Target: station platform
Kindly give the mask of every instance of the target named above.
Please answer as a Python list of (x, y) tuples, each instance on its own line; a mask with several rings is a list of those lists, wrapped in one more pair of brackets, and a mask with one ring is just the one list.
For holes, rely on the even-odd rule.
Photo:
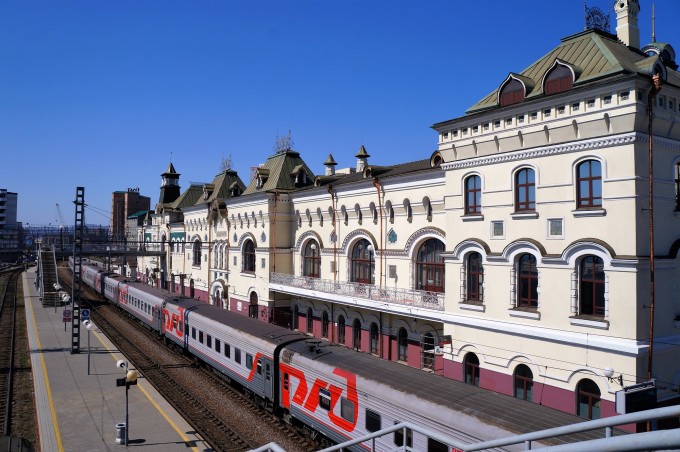
[[(117, 429), (115, 425), (125, 422), (126, 387), (116, 387), (116, 379), (126, 376), (125, 371), (116, 367), (116, 361), (125, 358), (95, 326), (90, 332), (90, 372), (88, 376), (88, 331), (81, 327), (80, 354), (71, 354), (71, 324), (63, 322), (62, 307), (43, 307), (35, 286), (35, 268), (23, 273), (23, 284), (31, 358), (41, 450), (45, 452), (125, 450), (125, 445), (116, 443), (117, 436), (123, 439), (122, 429)], [(193, 431), (191, 427), (153, 387), (140, 375), (137, 386), (130, 386), (128, 394), (129, 427), (128, 448), (146, 451), (205, 451), (211, 448)]]

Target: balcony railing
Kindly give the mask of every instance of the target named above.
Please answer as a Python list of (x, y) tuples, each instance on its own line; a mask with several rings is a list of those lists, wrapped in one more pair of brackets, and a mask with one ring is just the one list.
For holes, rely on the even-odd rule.
[(444, 311), (444, 293), (409, 289), (379, 287), (375, 285), (347, 282), (335, 282), (331, 280), (277, 273), (270, 273), (270, 283), (333, 294), (365, 299), (385, 303), (391, 303), (405, 306), (425, 308), (440, 311)]

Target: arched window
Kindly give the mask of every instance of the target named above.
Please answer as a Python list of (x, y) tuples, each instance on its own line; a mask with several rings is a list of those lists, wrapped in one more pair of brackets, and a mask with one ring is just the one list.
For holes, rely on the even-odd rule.
[(361, 349), (361, 324), (359, 319), (355, 319), (353, 323), (353, 348), (360, 351)]
[(373, 284), (373, 269), (374, 263), (372, 250), (369, 249), (370, 243), (367, 239), (360, 239), (353, 248), (351, 259), (351, 281), (366, 284)]
[(593, 208), (602, 206), (602, 182), (601, 163), (596, 160), (587, 160), (578, 165), (577, 170), (577, 208)]
[(408, 361), (408, 335), (406, 329), (402, 327), (403, 328), (399, 328), (397, 341), (398, 343), (398, 361)]
[(481, 178), (477, 175), (468, 177), (465, 181), (465, 214), (477, 214), (481, 213)]
[(321, 263), (320, 255), (320, 251), (318, 243), (314, 240), (309, 240), (306, 245), (304, 249), (303, 266), (303, 275), (308, 277), (319, 278), (320, 276), (320, 267)]
[(468, 353), (464, 359), (464, 379), (465, 383), (476, 386), (479, 386), (479, 360), (477, 356), (473, 353)]
[(605, 313), (605, 285), (604, 262), (600, 257), (590, 255), (585, 257), (581, 260), (580, 271), (580, 288), (579, 293), (580, 315), (591, 315), (600, 317), (604, 317)]
[(444, 292), (444, 277), (445, 273), (442, 255), (444, 251), (444, 242), (433, 238), (425, 241), (418, 250), (416, 259), (416, 279), (417, 289), (435, 292)]
[(577, 387), (576, 414), (581, 417), (588, 419), (598, 419), (601, 417), (600, 398), (600, 391), (598, 386), (591, 380), (587, 379), (583, 379), (578, 383)]
[(259, 307), (257, 293), (253, 291), (250, 295), (249, 312), (249, 317), (253, 318), (257, 318), (258, 316), (258, 305)]
[(517, 172), (515, 178), (515, 211), (535, 211), (535, 174), (533, 169), (526, 168)]
[(306, 323), (306, 332), (312, 334), (313, 334), (313, 312), (311, 308), (308, 308), (307, 312)]
[(329, 324), (329, 318), (328, 313), (327, 311), (323, 311), (322, 316), (322, 337), (327, 339), (328, 338)]
[(562, 64), (556, 64), (547, 76), (544, 83), (544, 93), (547, 95), (556, 94), (571, 89), (573, 86), (573, 75), (570, 68)]
[(379, 354), (379, 329), (377, 324), (373, 321), (370, 328), (370, 353), (375, 354)]
[(252, 240), (247, 240), (243, 246), (243, 272), (254, 273), (256, 268), (255, 257), (255, 249)]
[(345, 320), (344, 316), (340, 315), (338, 319), (338, 324), (337, 329), (338, 327), (337, 335), (339, 344), (345, 345)]
[(514, 78), (510, 78), (510, 80), (502, 87), (500, 95), (500, 103), (501, 107), (502, 107), (518, 103), (523, 101), (525, 97), (525, 87), (523, 83), (518, 80)]
[(514, 377), (514, 397), (528, 401), (532, 401), (533, 393), (533, 374), (529, 367), (523, 364), (521, 364), (516, 367)]
[(200, 266), (201, 264), (201, 241), (198, 239), (193, 242), (193, 246), (192, 250), (193, 252), (193, 256), (192, 265), (195, 266)]
[(522, 254), (518, 260), (518, 285), (517, 289), (518, 297), (518, 307), (538, 308), (538, 275), (536, 259), (532, 254)]
[(484, 267), (482, 264), (482, 255), (477, 252), (468, 254), (467, 265), (467, 293), (465, 299), (468, 301), (476, 302), (480, 303), (484, 301)]
[(472, 302), (483, 302), (483, 294), (484, 272), (481, 253), (473, 252), (468, 255), (467, 264), (467, 289), (466, 300)]

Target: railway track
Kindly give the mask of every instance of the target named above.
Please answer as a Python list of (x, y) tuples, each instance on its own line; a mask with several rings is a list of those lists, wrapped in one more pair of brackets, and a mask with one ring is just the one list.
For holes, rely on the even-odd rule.
[(3, 371), (0, 372), (0, 422), (2, 429), (3, 436), (11, 436), (12, 407), (15, 370), (14, 367), (15, 353), (16, 331), (17, 293), (17, 283), (20, 272), (14, 271), (5, 276), (6, 280), (0, 304), (0, 367)]
[[(162, 343), (156, 334), (126, 316), (107, 302), (101, 301), (98, 295), (83, 285), (84, 303), (90, 303), (92, 322), (120, 349), (143, 377), (170, 403), (216, 451), (249, 450), (274, 441), (289, 452), (315, 450), (319, 447), (299, 435), (298, 431), (258, 406), (209, 369), (202, 366), (189, 357)], [(61, 281), (63, 287), (70, 287), (70, 281)]]

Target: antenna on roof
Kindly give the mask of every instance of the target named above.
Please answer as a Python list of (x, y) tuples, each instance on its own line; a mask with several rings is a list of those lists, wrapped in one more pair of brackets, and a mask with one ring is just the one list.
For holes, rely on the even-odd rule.
[(598, 29), (610, 33), (610, 17), (609, 13), (605, 15), (601, 8), (596, 7), (588, 8), (586, 4), (586, 0), (584, 0), (585, 20), (585, 29)]
[(292, 136), (290, 128), (287, 136), (279, 137), (277, 132), (276, 141), (274, 147), (275, 153), (283, 153), (292, 149), (293, 143)]
[(652, 3), (652, 43), (654, 43), (656, 42), (655, 31), (655, 5), (656, 4)]
[(229, 170), (232, 168), (232, 156), (230, 152), (228, 159), (223, 157), (220, 166), (220, 171), (224, 171)]

